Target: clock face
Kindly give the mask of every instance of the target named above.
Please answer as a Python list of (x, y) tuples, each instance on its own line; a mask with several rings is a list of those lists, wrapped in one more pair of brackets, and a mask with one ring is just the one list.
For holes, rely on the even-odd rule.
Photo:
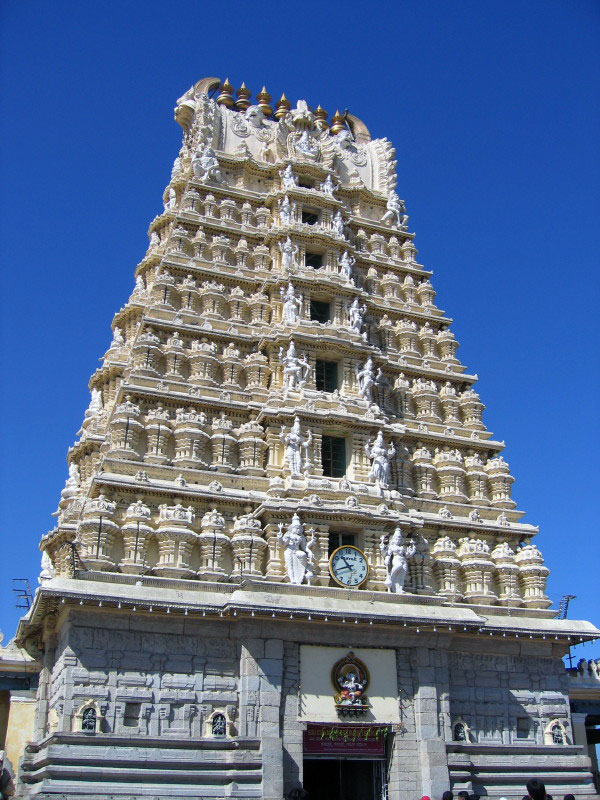
[(361, 550), (354, 546), (346, 545), (336, 549), (331, 555), (329, 563), (330, 574), (337, 583), (346, 587), (358, 587), (366, 581), (368, 574), (368, 565), (365, 557)]

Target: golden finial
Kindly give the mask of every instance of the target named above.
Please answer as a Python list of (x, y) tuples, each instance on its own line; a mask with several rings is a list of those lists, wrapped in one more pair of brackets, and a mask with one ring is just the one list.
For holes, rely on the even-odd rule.
[(291, 108), (291, 105), (283, 92), (280, 100), (275, 104), (276, 108), (275, 112), (274, 117), (279, 120), (285, 117)]
[(246, 86), (244, 81), (241, 86), (236, 93), (238, 98), (235, 104), (236, 108), (241, 111), (245, 111), (251, 104), (249, 99), (251, 94), (250, 90)]
[(331, 120), (330, 132), (334, 135), (338, 133), (346, 128), (344, 116), (339, 113), (337, 109)]
[(323, 131), (328, 129), (329, 126), (327, 120), (328, 112), (318, 105), (317, 109), (313, 112), (316, 120), (316, 124), (319, 129)]
[(224, 82), (220, 87), (220, 93), (218, 97), (216, 103), (224, 105), (229, 108), (233, 107), (235, 103), (233, 95), (234, 88), (230, 83), (227, 77)]
[(261, 92), (257, 94), (258, 105), (261, 110), (266, 117), (271, 117), (273, 113), (273, 110), (269, 104), (271, 100), (271, 95), (267, 91), (264, 85)]

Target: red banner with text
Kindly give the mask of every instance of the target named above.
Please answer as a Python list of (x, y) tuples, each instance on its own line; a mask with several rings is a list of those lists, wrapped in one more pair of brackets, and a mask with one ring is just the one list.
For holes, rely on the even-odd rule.
[(385, 748), (386, 736), (392, 730), (390, 725), (365, 725), (323, 724), (309, 723), (303, 734), (303, 742), (304, 756), (313, 755), (369, 755), (373, 757), (385, 755)]

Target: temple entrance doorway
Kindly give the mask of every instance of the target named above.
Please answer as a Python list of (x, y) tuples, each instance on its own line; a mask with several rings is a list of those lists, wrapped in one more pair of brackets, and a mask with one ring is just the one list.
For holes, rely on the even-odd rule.
[(303, 764), (304, 779), (303, 786), (308, 795), (307, 800), (386, 800), (387, 793), (385, 782), (385, 759), (374, 760), (364, 758), (354, 759), (340, 757), (336, 758), (305, 758)]

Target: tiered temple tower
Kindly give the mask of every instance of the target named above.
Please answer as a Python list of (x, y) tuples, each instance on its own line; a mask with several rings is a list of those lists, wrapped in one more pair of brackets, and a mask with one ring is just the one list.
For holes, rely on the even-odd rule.
[(134, 291), (112, 321), (113, 339), (90, 383), (91, 402), (68, 458), (69, 474), (52, 531), (42, 538), (43, 568), (34, 606), (19, 628), (18, 641), (43, 659), (35, 737), (24, 759), (19, 791), (23, 797), (261, 797), (278, 800), (303, 785), (312, 798), (406, 798), (456, 789), (519, 797), (530, 772), (543, 772), (555, 789), (592, 797), (588, 760), (572, 742), (561, 656), (571, 643), (599, 635), (589, 623), (553, 619), (545, 591), (547, 567), (511, 496), (512, 478), (499, 441), (485, 427), (475, 379), (459, 361), (450, 318), (435, 305), (430, 272), (419, 264), (404, 204), (398, 197), (394, 147), (385, 139), (373, 139), (360, 119), (281, 99), (273, 110), (265, 88), (253, 104), (245, 85), (235, 93), (229, 82), (205, 78), (179, 99), (174, 114), (184, 133), (160, 214), (150, 223), (148, 251), (136, 269)]

